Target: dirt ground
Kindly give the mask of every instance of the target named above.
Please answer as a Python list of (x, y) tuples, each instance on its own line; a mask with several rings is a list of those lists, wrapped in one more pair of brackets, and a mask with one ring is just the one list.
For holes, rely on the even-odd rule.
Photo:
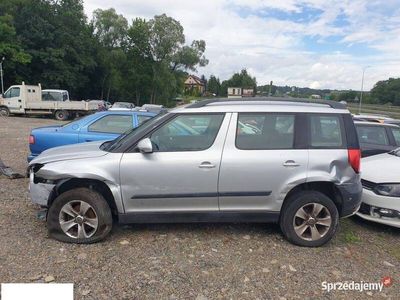
[[(11, 180), (0, 176), (0, 283), (18, 282), (24, 283), (43, 282), (74, 283), (75, 299), (301, 299), (306, 298), (323, 299), (400, 299), (400, 230), (363, 221), (356, 217), (342, 220), (339, 231), (334, 240), (324, 247), (311, 249), (294, 246), (284, 240), (277, 225), (269, 224), (188, 224), (115, 226), (110, 236), (103, 242), (91, 245), (65, 244), (48, 238), (45, 223), (37, 218), (38, 208), (29, 201), (28, 179)], [(28, 149), (28, 136), (31, 128), (58, 123), (52, 119), (38, 118), (0, 117), (0, 157), (4, 163), (25, 174)], [(393, 278), (393, 285), (380, 291), (349, 292), (341, 291), (323, 291), (322, 282), (380, 282), (385, 275)]]

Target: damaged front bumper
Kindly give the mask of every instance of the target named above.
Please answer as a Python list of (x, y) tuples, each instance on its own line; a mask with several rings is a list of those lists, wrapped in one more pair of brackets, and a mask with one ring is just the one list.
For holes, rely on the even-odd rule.
[(36, 179), (35, 180), (35, 176), (34, 171), (30, 170), (29, 177), (30, 178), (29, 183), (29, 187), (30, 197), (32, 202), (41, 206), (48, 206), (48, 202), (50, 198), (51, 193), (54, 191), (55, 184), (47, 182), (41, 182)]

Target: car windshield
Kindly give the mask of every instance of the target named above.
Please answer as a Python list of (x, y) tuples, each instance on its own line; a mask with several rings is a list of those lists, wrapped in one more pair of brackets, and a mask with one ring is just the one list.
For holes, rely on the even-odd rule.
[(166, 115), (166, 113), (162, 113), (150, 119), (149, 119), (144, 122), (139, 126), (135, 128), (133, 128), (127, 131), (114, 140), (112, 141), (106, 142), (102, 144), (101, 149), (109, 152), (117, 148), (121, 145), (127, 140), (135, 136), (137, 136), (152, 126), (156, 123), (162, 118)]

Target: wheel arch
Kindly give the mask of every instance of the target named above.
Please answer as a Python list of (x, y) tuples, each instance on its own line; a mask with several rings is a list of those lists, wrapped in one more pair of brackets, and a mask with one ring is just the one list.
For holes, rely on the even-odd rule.
[(340, 191), (333, 182), (325, 181), (315, 181), (313, 182), (308, 182), (302, 183), (292, 188), (286, 195), (283, 202), (282, 208), (287, 204), (289, 199), (295, 194), (301, 191), (315, 191), (319, 192), (323, 194), (332, 200), (340, 213), (342, 211), (343, 203), (343, 199)]
[(68, 179), (60, 180), (55, 187), (49, 198), (48, 205), (50, 207), (55, 199), (60, 195), (72, 189), (85, 187), (96, 191), (102, 195), (105, 199), (110, 207), (113, 217), (116, 221), (121, 208), (122, 204), (118, 205), (116, 200), (115, 193), (119, 193), (112, 187), (103, 181), (94, 179), (78, 178), (70, 178)]

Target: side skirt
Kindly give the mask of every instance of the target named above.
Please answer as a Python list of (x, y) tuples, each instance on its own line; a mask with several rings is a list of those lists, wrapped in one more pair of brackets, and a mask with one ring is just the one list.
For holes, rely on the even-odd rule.
[(209, 222), (236, 223), (234, 222), (263, 223), (278, 223), (280, 212), (160, 212), (152, 213), (144, 212), (142, 213), (133, 213), (119, 214), (119, 223), (123, 224), (138, 223), (186, 223)]

